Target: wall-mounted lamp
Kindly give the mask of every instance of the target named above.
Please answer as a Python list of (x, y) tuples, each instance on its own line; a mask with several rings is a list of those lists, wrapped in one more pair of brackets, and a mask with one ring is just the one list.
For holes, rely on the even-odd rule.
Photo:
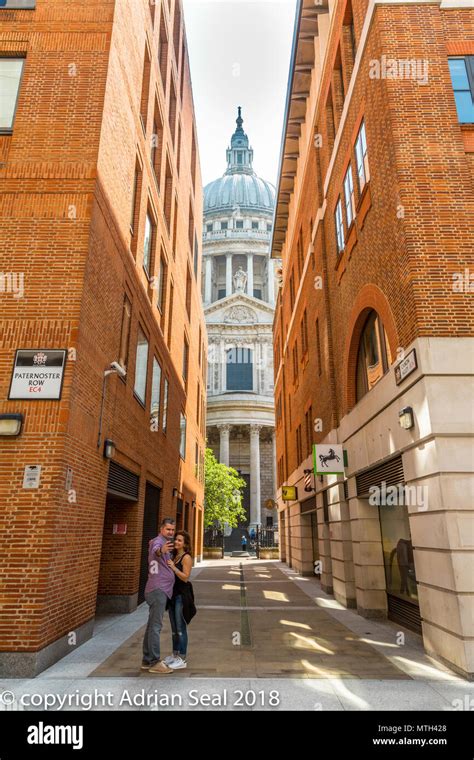
[(99, 419), (99, 427), (97, 443), (97, 448), (100, 448), (102, 437), (102, 425), (106, 392), (106, 385), (107, 377), (111, 374), (118, 374), (123, 380), (126, 376), (126, 369), (119, 364), (118, 362), (114, 361), (109, 366), (103, 373), (102, 395)]
[(178, 494), (178, 489), (175, 487), (174, 487), (172, 492), (173, 498), (176, 498)]
[(13, 437), (18, 436), (21, 432), (24, 418), (22, 414), (10, 413), (0, 414), (0, 436), (5, 437)]
[(113, 458), (115, 454), (115, 443), (110, 439), (105, 439), (103, 452), (104, 458), (109, 459), (113, 459)]
[(399, 411), (399, 423), (402, 429), (408, 430), (414, 427), (414, 418), (413, 409), (410, 407), (405, 407)]

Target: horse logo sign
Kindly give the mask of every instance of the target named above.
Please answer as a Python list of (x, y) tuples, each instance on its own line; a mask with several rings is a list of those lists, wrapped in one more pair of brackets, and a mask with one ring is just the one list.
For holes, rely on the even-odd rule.
[(313, 447), (313, 462), (315, 475), (332, 474), (344, 474), (344, 458), (342, 445), (338, 444), (315, 444)]

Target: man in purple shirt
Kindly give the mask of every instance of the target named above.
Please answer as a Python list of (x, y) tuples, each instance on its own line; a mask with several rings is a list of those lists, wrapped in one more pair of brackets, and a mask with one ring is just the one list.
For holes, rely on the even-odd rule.
[(172, 596), (175, 579), (175, 574), (167, 563), (171, 557), (170, 553), (174, 546), (175, 520), (166, 517), (162, 522), (160, 528), (160, 534), (149, 542), (148, 567), (149, 571), (147, 583), (145, 589), (145, 600), (149, 606), (149, 617), (143, 643), (143, 659), (141, 669), (154, 674), (168, 674), (174, 672), (161, 661), (160, 652), (160, 635), (167, 602)]

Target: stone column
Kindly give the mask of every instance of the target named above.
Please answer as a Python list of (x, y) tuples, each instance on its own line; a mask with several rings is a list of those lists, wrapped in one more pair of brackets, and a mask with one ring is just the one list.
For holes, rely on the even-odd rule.
[(270, 304), (274, 304), (275, 300), (275, 292), (274, 288), (275, 282), (274, 268), (274, 264), (273, 259), (269, 258), (267, 261), (267, 266), (268, 288), (268, 300)]
[(228, 253), (226, 256), (226, 296), (230, 296), (232, 293), (232, 254)]
[(231, 426), (227, 424), (217, 425), (220, 435), (220, 450), (219, 459), (220, 463), (224, 464), (229, 466), (229, 452), (230, 434)]
[(212, 295), (212, 257), (208, 255), (205, 261), (205, 283), (204, 302), (207, 304), (211, 303)]
[(260, 441), (259, 436), (262, 425), (250, 424), (250, 522), (253, 527), (261, 523), (260, 483)]
[(247, 294), (253, 297), (254, 282), (253, 263), (253, 254), (247, 254), (247, 278), (248, 276), (247, 285)]
[(273, 497), (276, 501), (277, 487), (277, 465), (276, 442), (276, 431), (273, 427), (271, 435), (272, 435), (272, 451), (273, 473), (273, 484), (274, 492)]

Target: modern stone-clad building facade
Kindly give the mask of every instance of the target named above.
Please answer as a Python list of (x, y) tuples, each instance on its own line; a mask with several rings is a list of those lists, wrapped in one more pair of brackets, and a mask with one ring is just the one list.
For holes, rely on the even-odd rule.
[[(202, 190), (183, 14), (180, 0), (104, 0), (76, 3), (63, 0), (37, 0), (14, 10), (12, 2), (0, 8), (0, 231), (0, 425), (0, 523), (1, 561), (0, 674), (32, 677), (92, 635), (96, 611), (131, 612), (143, 599), (149, 539), (157, 534), (160, 520), (169, 515), (192, 534), (194, 558), (202, 555), (207, 339), (201, 299)], [(58, 374), (66, 356), (62, 382), (35, 391), (47, 374)], [(30, 362), (31, 396), (22, 392), (20, 378)]]
[[(401, 631), (407, 627), (421, 634), (426, 650), (469, 678), (474, 672), (473, 396), (474, 132), (474, 9), (462, 0), (404, 1), (368, 0), (299, 0), (278, 184), (271, 256), (283, 259), (283, 285), (277, 297), (274, 331), (278, 504), (283, 559), (304, 575), (316, 572), (324, 590), (365, 617), (389, 617)], [(333, 455), (327, 474), (312, 476), (309, 491), (305, 491), (304, 471), (313, 469), (312, 444), (340, 450), (339, 466)], [(298, 486), (297, 501), (282, 501), (282, 485)]]

